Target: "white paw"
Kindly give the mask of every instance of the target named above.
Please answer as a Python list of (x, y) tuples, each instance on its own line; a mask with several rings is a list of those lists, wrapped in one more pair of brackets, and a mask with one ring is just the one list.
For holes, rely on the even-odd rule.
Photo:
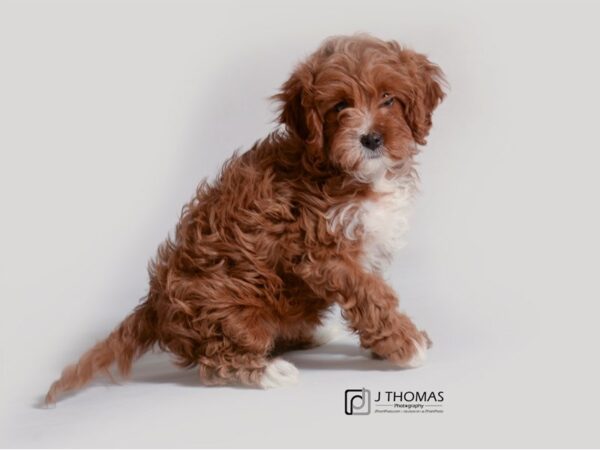
[(341, 327), (336, 324), (330, 324), (326, 326), (321, 326), (317, 328), (313, 334), (313, 342), (315, 346), (320, 346), (332, 341), (341, 335), (342, 331)]
[(292, 364), (282, 359), (277, 358), (277, 359), (272, 360), (266, 368), (263, 376), (260, 381), (260, 386), (265, 389), (272, 388), (290, 386), (295, 384), (298, 382), (299, 372), (297, 368)]
[(412, 340), (414, 346), (416, 351), (413, 355), (407, 362), (400, 364), (401, 367), (406, 368), (414, 368), (422, 366), (426, 362), (427, 356), (427, 343), (425, 342), (420, 343), (415, 340)]

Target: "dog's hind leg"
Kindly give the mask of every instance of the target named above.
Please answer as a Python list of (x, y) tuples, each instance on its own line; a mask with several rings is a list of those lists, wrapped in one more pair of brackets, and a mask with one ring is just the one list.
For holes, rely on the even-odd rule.
[(270, 388), (295, 384), (298, 378), (298, 370), (290, 363), (282, 359), (271, 356), (275, 345), (276, 327), (264, 311), (247, 307), (236, 309), (230, 309), (228, 315), (221, 323), (221, 335), (212, 335), (212, 338), (203, 342), (199, 354), (198, 364), (201, 381), (205, 384), (210, 385), (239, 384), (253, 387)]
[(210, 356), (206, 355), (201, 356), (198, 363), (201, 381), (207, 385), (216, 385), (239, 384), (252, 387), (265, 388), (281, 387), (295, 384), (298, 379), (298, 371), (294, 365), (280, 358), (270, 358), (265, 354), (242, 352), (234, 349), (224, 341), (213, 346)]

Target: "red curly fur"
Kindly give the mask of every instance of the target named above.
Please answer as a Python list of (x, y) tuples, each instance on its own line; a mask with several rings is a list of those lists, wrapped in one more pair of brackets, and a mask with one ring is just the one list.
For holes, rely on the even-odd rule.
[(121, 373), (127, 375), (134, 360), (155, 344), (176, 356), (179, 366), (198, 366), (201, 381), (207, 384), (240, 383), (258, 387), (275, 351), (311, 344), (312, 333), (331, 304), (338, 303), (350, 327), (359, 334), (362, 346), (391, 361), (405, 365), (428, 340), (405, 315), (397, 312), (398, 298), (378, 271), (364, 268), (364, 234), (360, 224), (353, 239), (344, 229), (331, 227), (331, 210), (368, 201), (375, 202), (383, 195), (376, 189), (367, 165), (364, 149), (356, 149), (360, 130), (367, 122), (384, 137), (387, 166), (384, 177), (392, 180), (397, 172), (408, 173), (406, 167), (416, 152), (416, 143), (423, 144), (430, 128), (432, 111), (443, 98), (441, 70), (420, 54), (402, 48), (397, 44), (362, 35), (330, 38), (296, 70), (274, 98), (282, 104), (280, 120), (284, 126), (243, 154), (233, 156), (225, 165), (214, 184), (202, 183), (191, 202), (184, 208), (173, 239), (166, 239), (149, 269), (150, 283), (148, 297), (103, 341), (84, 354), (77, 364), (67, 367), (48, 392), (45, 402), (54, 402), (58, 394), (84, 386), (97, 372), (107, 371), (115, 361)]

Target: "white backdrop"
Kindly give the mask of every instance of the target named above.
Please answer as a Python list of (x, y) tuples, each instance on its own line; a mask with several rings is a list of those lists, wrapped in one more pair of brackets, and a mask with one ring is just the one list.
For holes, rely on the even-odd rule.
[[(592, 2), (363, 1), (79, 2), (4, 2), (0, 2), (0, 195), (1, 403), (0, 446), (413, 446), (599, 446), (598, 418), (599, 393), (598, 260), (600, 139), (598, 134), (600, 7)], [(111, 330), (146, 292), (146, 263), (175, 223), (181, 207), (203, 177), (211, 176), (236, 147), (246, 148), (273, 128), (274, 111), (267, 99), (288, 76), (294, 64), (330, 35), (361, 31), (399, 41), (427, 55), (444, 69), (452, 90), (434, 117), (433, 133), (419, 160), (422, 185), (407, 249), (398, 257), (388, 277), (401, 294), (402, 306), (435, 341), (426, 367), (398, 372), (358, 351), (353, 339), (345, 337), (318, 351), (288, 355), (302, 372), (298, 387), (268, 391), (197, 386), (195, 373), (172, 369), (163, 356), (142, 359), (131, 382), (122, 386), (95, 385), (45, 411), (34, 407), (63, 366)], [(375, 390), (432, 389), (446, 392), (444, 414), (344, 416), (344, 389), (363, 387)]]

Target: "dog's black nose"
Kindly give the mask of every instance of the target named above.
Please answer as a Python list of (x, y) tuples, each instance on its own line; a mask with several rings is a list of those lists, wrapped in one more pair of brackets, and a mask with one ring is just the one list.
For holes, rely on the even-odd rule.
[(363, 146), (372, 150), (375, 150), (383, 144), (383, 139), (382, 135), (376, 132), (372, 132), (361, 136), (360, 141)]

